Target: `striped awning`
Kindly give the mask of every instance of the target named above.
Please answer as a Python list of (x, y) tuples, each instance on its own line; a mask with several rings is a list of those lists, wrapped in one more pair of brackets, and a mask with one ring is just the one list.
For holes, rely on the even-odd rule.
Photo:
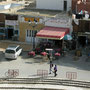
[(36, 34), (36, 37), (41, 38), (52, 39), (61, 40), (65, 35), (69, 33), (69, 28), (65, 28), (55, 27), (51, 27), (47, 26), (45, 27)]

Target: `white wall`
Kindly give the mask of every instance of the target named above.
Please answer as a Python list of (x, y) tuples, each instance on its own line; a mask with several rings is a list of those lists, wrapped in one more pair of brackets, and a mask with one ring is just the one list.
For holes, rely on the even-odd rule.
[(49, 19), (49, 20), (45, 22), (45, 26), (60, 27), (66, 28), (70, 28), (71, 24), (70, 20), (68, 19)]
[(65, 1), (67, 1), (67, 11), (70, 9), (71, 5), (71, 0), (41, 0), (36, 0), (36, 8), (41, 9), (45, 9), (58, 10), (64, 10), (64, 7), (63, 9), (64, 6), (63, 7), (64, 2)]
[(72, 23), (71, 25), (72, 20), (70, 18), (64, 19), (60, 18), (62, 19), (58, 19), (53, 18), (49, 19), (45, 22), (45, 26), (58, 27), (65, 28), (69, 28), (70, 30), (70, 35), (72, 32)]
[(67, 10), (68, 12), (71, 8), (72, 4), (72, 0), (67, 0)]

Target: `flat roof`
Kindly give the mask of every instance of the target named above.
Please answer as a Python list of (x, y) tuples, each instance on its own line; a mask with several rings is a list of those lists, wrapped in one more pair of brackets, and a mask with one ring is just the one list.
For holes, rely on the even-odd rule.
[[(36, 9), (35, 5), (34, 6), (31, 4), (35, 4), (33, 3), (29, 2), (31, 3), (27, 6), (26, 7), (23, 3), (23, 6), (16, 8), (12, 9), (11, 7), (11, 9), (6, 11), (2, 11), (2, 13), (6, 13), (15, 14), (21, 15), (19, 14), (26, 16), (32, 16), (37, 17), (35, 16), (40, 17), (57, 17), (57, 18), (61, 17), (68, 18), (69, 17), (67, 13), (68, 12), (65, 12), (57, 10), (50, 10), (40, 9)], [(17, 4), (18, 4), (18, 3), (17, 2)]]
[(65, 19), (66, 18), (70, 18), (72, 16), (67, 16), (69, 15), (65, 12), (53, 10), (45, 10), (41, 9), (43, 10), (37, 9), (33, 9), (27, 10), (24, 8), (20, 9), (15, 10), (17, 11), (11, 10), (10, 12), (6, 12), (6, 13), (15, 14), (26, 16), (40, 17), (55, 17), (60, 18), (61, 17)]

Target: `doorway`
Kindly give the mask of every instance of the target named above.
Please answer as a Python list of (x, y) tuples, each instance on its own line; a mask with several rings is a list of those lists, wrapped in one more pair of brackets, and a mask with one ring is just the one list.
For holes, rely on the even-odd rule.
[(8, 39), (12, 39), (13, 34), (14, 36), (13, 30), (14, 29), (8, 29)]
[(36, 40), (36, 35), (37, 31), (35, 30), (26, 30), (26, 42), (34, 43), (33, 42), (35, 39), (35, 42), (38, 42), (38, 40)]
[(67, 11), (67, 1), (64, 1), (64, 6), (63, 4), (64, 8), (64, 11)]
[(26, 42), (32, 42), (32, 30), (26, 30)]
[(54, 40), (55, 46), (57, 48), (62, 48), (62, 44), (63, 40)]
[(84, 47), (86, 45), (86, 41), (87, 37), (85, 36), (78, 36), (78, 42), (80, 46)]

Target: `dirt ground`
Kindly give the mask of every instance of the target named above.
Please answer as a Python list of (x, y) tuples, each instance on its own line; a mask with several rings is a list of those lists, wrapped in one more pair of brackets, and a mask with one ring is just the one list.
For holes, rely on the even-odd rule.
[(23, 49), (23, 51), (30, 51), (32, 49), (32, 45), (30, 44), (20, 42), (10, 41), (0, 41), (0, 51), (5, 51), (6, 48), (10, 45), (20, 45)]

